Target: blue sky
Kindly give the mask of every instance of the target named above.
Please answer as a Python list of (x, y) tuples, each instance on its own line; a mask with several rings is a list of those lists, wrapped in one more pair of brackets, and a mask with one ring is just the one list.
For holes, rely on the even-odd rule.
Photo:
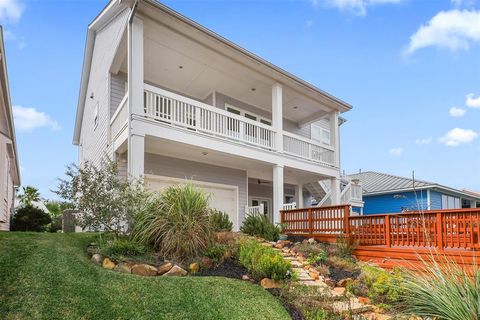
[[(480, 189), (480, 2), (471, 0), (375, 0), (221, 1), (186, 1), (165, 1), (167, 5), (242, 46), (353, 105), (355, 109), (343, 115), (349, 121), (342, 126), (342, 168), (347, 172), (374, 170), (408, 177), (414, 169), (417, 178), (436, 182), (458, 188)], [(5, 31), (8, 69), (15, 116), (22, 180), (23, 184), (39, 187), (44, 197), (54, 197), (49, 190), (54, 189), (67, 164), (77, 161), (77, 150), (71, 143), (87, 26), (108, 1), (46, 1), (0, 0), (0, 19)]]

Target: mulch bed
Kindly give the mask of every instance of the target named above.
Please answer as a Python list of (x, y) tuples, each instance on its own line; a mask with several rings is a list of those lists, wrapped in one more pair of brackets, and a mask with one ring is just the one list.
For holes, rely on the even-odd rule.
[(243, 275), (248, 274), (248, 271), (234, 260), (227, 260), (221, 264), (207, 269), (203, 268), (198, 272), (193, 275), (198, 276), (221, 276), (229, 278), (241, 279)]
[(330, 266), (329, 269), (329, 273), (330, 271), (329, 277), (335, 281), (337, 281), (348, 278), (355, 279), (359, 276), (360, 272), (352, 272), (339, 268)]

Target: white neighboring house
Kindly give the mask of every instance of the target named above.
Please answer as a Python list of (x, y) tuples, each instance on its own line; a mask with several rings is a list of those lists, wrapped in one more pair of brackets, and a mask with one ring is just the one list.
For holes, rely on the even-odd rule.
[(17, 152), (13, 114), (10, 95), (7, 71), (4, 42), (3, 33), (3, 28), (0, 27), (0, 118), (0, 207), (0, 231), (6, 231), (10, 230), (10, 217), (14, 209), (14, 202), (16, 187), (20, 185), (20, 170)]
[(156, 1), (116, 1), (109, 3), (88, 27), (80, 90), (73, 142), (79, 149), (79, 165), (88, 160), (97, 164), (105, 154), (115, 160), (125, 175), (144, 178), (149, 188), (156, 189), (190, 180), (211, 194), (211, 205), (229, 214), (237, 230), (247, 212), (262, 211), (274, 222), (280, 222), (280, 209), (308, 206), (313, 198), (323, 205), (350, 201), (349, 182), (342, 183), (339, 169), (340, 157), (339, 114), (351, 109), (350, 105), (277, 67)]

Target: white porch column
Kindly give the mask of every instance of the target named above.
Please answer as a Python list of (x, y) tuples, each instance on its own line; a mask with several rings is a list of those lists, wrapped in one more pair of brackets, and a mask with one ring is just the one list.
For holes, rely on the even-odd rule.
[(275, 165), (273, 168), (273, 223), (280, 223), (280, 211), (284, 202), (284, 167), (281, 165)]
[(303, 208), (304, 206), (303, 189), (303, 185), (301, 184), (297, 184), (299, 185), (295, 185), (295, 200), (297, 204), (297, 208)]
[(143, 98), (144, 74), (144, 54), (143, 31), (143, 20), (135, 16), (128, 29), (128, 89), (129, 99), (128, 97), (129, 114), (143, 114), (144, 103)]
[(145, 137), (140, 135), (134, 134), (130, 134), (128, 142), (128, 167), (127, 165), (128, 173), (128, 177), (134, 179), (138, 179), (143, 178), (144, 174), (144, 167), (145, 145)]
[(335, 151), (334, 156), (334, 165), (339, 168), (340, 166), (340, 148), (339, 143), (340, 139), (339, 134), (339, 125), (338, 112), (332, 112), (329, 117), (330, 129), (330, 142)]
[(132, 22), (128, 27), (128, 109), (129, 113), (128, 122), (128, 164), (127, 168), (129, 178), (138, 179), (144, 176), (144, 171), (145, 137), (139, 133), (136, 127), (139, 123), (132, 119), (132, 114), (143, 114), (144, 101), (143, 96), (144, 70), (144, 59), (143, 52), (144, 48), (143, 37), (143, 20), (135, 16)]
[(340, 203), (340, 192), (341, 194), (340, 185), (340, 179), (336, 178), (332, 178), (330, 179), (331, 183), (331, 199), (332, 205), (339, 205)]
[(278, 152), (283, 152), (283, 116), (282, 87), (280, 83), (275, 83), (272, 87), (272, 125), (275, 132), (275, 147)]

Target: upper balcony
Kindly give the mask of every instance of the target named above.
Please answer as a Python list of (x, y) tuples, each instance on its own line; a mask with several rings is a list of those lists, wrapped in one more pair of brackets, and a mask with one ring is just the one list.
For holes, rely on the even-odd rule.
[[(186, 133), (218, 138), (236, 145), (242, 145), (296, 160), (307, 161), (312, 164), (338, 169), (339, 150), (338, 113), (350, 110), (349, 105), (189, 20), (161, 8), (146, 10), (140, 6), (131, 27), (122, 37), (112, 60), (110, 81), (121, 86), (122, 96), (117, 98), (118, 109), (112, 113), (111, 137), (114, 141), (125, 126), (126, 118), (182, 130)], [(129, 97), (120, 103), (123, 94), (128, 91)]]
[[(322, 165), (335, 167), (335, 149), (328, 143), (322, 143), (285, 130), (281, 130), (282, 143), (278, 143), (277, 137), (278, 133), (267, 120), (247, 118), (249, 114), (243, 115), (236, 114), (233, 110), (224, 110), (194, 99), (148, 84), (144, 84), (144, 102), (142, 116), (146, 119), (154, 121), (160, 125), (186, 129), (190, 132), (194, 131), (199, 134), (217, 137), (238, 144), (246, 145), (311, 161)], [(126, 127), (128, 115), (128, 94), (126, 94), (111, 119), (111, 138), (116, 139)]]

